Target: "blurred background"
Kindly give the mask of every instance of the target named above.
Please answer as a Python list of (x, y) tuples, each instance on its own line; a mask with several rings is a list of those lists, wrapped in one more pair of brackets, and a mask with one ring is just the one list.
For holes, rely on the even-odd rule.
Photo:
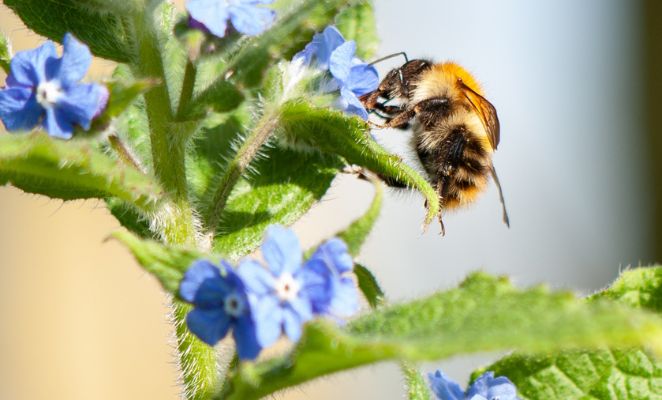
[[(359, 260), (374, 270), (391, 301), (402, 301), (457, 285), (469, 271), (480, 269), (496, 274), (508, 274), (521, 287), (543, 282), (553, 287), (588, 293), (607, 285), (622, 269), (662, 260), (662, 164), (653, 158), (662, 147), (661, 102), (662, 40), (662, 4), (656, 1), (560, 0), (532, 2), (525, 0), (406, 1), (375, 0), (381, 39), (380, 56), (405, 50), (410, 57), (457, 61), (474, 73), (499, 111), (503, 137), (495, 158), (513, 225), (509, 230), (502, 223), (498, 195), (493, 185), (473, 207), (445, 217), (447, 236), (440, 238), (436, 225), (422, 235), (423, 199), (417, 194), (390, 191), (378, 224)], [(20, 400), (145, 399), (178, 399), (172, 331), (167, 322), (168, 300), (154, 279), (145, 274), (119, 244), (103, 240), (119, 226), (97, 201), (63, 203), (2, 186), (0, 190), (0, 320), (0, 399)], [(384, 364), (328, 377), (275, 397), (281, 399), (404, 399), (403, 383), (396, 365)], [(338, 230), (363, 212), (373, 196), (370, 186), (351, 177), (339, 177), (324, 200), (295, 226), (306, 246)], [(13, 40), (15, 51), (36, 47), (44, 39), (29, 32), (5, 6), (0, 4), (0, 29)], [(424, 371), (440, 368), (463, 383), (469, 372), (499, 355), (482, 354), (423, 365)], [(410, 160), (407, 133), (386, 130), (374, 132), (381, 143)], [(111, 63), (97, 59), (92, 77), (103, 77), (114, 67)], [(398, 59), (380, 64), (381, 73), (398, 65)]]

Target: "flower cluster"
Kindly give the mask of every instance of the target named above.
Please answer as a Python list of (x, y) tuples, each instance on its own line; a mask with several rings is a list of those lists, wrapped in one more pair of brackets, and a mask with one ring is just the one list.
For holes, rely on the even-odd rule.
[(301, 64), (325, 72), (329, 71), (333, 79), (324, 89), (329, 92), (340, 91), (340, 96), (337, 105), (339, 109), (367, 120), (368, 114), (359, 99), (360, 96), (376, 89), (379, 83), (378, 71), (371, 65), (364, 62), (356, 57), (356, 43), (352, 41), (346, 41), (340, 32), (333, 26), (329, 26), (322, 32), (314, 35), (313, 40), (300, 52), (296, 54), (292, 60), (292, 64)]
[(299, 241), (292, 231), (280, 226), (271, 226), (267, 231), (261, 250), (265, 265), (254, 259), (246, 259), (240, 262), (236, 272), (226, 261), (221, 263), (220, 268), (207, 261), (197, 260), (185, 274), (180, 286), (180, 296), (195, 306), (187, 317), (187, 324), (190, 330), (204, 342), (214, 345), (232, 330), (240, 359), (255, 359), (261, 349), (274, 343), (283, 333), (293, 341), (297, 341), (301, 336), (303, 324), (316, 316), (326, 316), (337, 318), (349, 316), (358, 310), (358, 294), (352, 279), (347, 275), (353, 268), (353, 262), (345, 243), (338, 239), (331, 239), (322, 244), (308, 261), (304, 262)]
[(0, 118), (9, 132), (30, 130), (41, 124), (51, 136), (66, 139), (72, 138), (76, 124), (86, 130), (90, 128), (92, 120), (102, 112), (106, 105), (109, 94), (105, 86), (94, 84), (87, 84), (78, 82), (87, 74), (92, 58), (89, 48), (67, 33), (63, 41), (64, 50), (61, 58), (58, 58), (55, 44), (49, 40), (37, 49), (19, 52), (13, 58), (10, 65), (10, 72), (6, 81), (7, 88), (0, 90)]
[(428, 375), (431, 389), (439, 400), (518, 400), (516, 388), (512, 382), (506, 377), (494, 377), (494, 373), (489, 371), (485, 373), (475, 380), (465, 393), (457, 383), (438, 370), (434, 373)]
[(188, 0), (186, 4), (186, 8), (190, 16), (190, 25), (195, 28), (200, 28), (218, 37), (223, 37), (227, 34), (229, 27), (228, 20), (232, 27), (242, 34), (253, 36), (259, 34), (265, 30), (271, 25), (275, 18), (275, 11), (258, 5), (263, 4), (270, 4), (274, 0)]

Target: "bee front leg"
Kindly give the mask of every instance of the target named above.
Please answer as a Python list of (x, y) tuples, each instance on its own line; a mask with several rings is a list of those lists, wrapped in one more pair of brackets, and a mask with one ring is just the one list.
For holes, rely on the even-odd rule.
[(443, 206), (443, 196), (442, 196), (444, 185), (444, 181), (443, 179), (439, 179), (437, 180), (436, 189), (437, 193), (439, 197), (441, 206), (441, 210), (439, 212), (438, 219), (440, 226), (440, 230), (441, 228), (440, 234), (441, 236), (445, 236), (445, 226), (443, 220), (442, 214)]
[(406, 110), (386, 120), (386, 123), (381, 127), (388, 128), (407, 129), (409, 125), (410, 120), (414, 118), (416, 114), (414, 110)]

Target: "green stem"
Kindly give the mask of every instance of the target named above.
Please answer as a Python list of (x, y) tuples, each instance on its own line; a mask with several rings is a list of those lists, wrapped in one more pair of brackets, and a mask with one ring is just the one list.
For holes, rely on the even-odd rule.
[[(174, 115), (170, 102), (171, 96), (167, 88), (165, 71), (156, 33), (154, 28), (157, 22), (154, 17), (155, 9), (148, 7), (145, 14), (136, 19), (136, 27), (138, 50), (138, 59), (134, 67), (140, 77), (158, 77), (162, 83), (144, 95), (148, 119), (154, 171), (170, 197), (153, 218), (159, 225), (163, 241), (170, 244), (195, 245), (197, 234), (195, 227), (193, 213), (189, 202), (185, 170), (186, 144), (188, 137), (173, 129)], [(186, 327), (185, 318), (190, 307), (174, 301), (173, 306), (173, 317), (176, 328), (177, 346), (185, 396), (189, 400), (201, 400), (209, 397), (209, 393), (215, 389), (220, 381), (217, 367), (215, 350), (192, 336)], [(161, 2), (154, 2), (154, 8)]]
[(177, 344), (177, 348), (180, 360), (180, 366), (183, 376), (185, 393), (185, 398), (189, 400), (202, 400), (211, 398), (212, 395), (220, 390), (220, 377), (216, 354), (213, 348), (202, 342), (192, 335), (186, 326), (186, 316), (192, 307), (174, 299), (172, 308), (173, 310), (173, 322), (176, 328)]
[(235, 156), (230, 162), (224, 174), (221, 178), (218, 188), (214, 195), (208, 215), (208, 232), (213, 235), (215, 232), (228, 199), (235, 185), (257, 154), (259, 150), (271, 136), (279, 123), (280, 117), (278, 110), (272, 110), (264, 113), (253, 130), (245, 140)]
[(176, 115), (178, 119), (182, 118), (193, 96), (197, 71), (195, 64), (189, 59), (186, 65), (183, 81), (182, 89)]

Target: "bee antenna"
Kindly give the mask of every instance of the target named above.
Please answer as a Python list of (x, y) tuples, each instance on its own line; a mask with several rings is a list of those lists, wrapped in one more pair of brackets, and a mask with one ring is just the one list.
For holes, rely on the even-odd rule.
[(394, 53), (376, 60), (368, 64), (369, 65), (373, 65), (386, 60), (399, 56), (403, 56), (405, 60), (405, 63), (409, 62), (408, 55), (404, 52), (397, 52), (399, 53)]

